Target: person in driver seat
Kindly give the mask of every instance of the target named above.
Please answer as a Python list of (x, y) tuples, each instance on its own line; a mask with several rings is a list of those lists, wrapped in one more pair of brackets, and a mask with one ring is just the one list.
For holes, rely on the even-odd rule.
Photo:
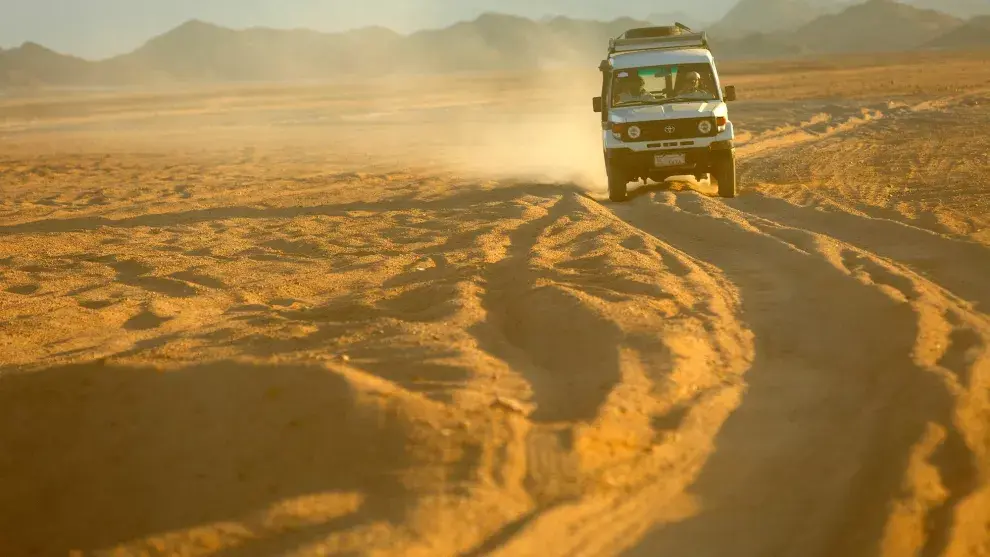
[(642, 102), (654, 100), (653, 96), (648, 93), (645, 89), (645, 81), (637, 72), (630, 75), (625, 75), (620, 74), (616, 87), (617, 91), (614, 98), (616, 102), (620, 103), (627, 102)]

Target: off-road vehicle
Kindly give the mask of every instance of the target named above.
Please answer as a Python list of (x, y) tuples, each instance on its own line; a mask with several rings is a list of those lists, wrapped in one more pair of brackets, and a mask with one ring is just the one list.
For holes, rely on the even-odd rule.
[(610, 199), (614, 201), (626, 200), (628, 182), (649, 179), (661, 181), (673, 176), (693, 176), (698, 180), (713, 178), (721, 197), (734, 197), (736, 193), (736, 173), (733, 124), (728, 117), (727, 103), (736, 99), (734, 86), (722, 88), (706, 33), (693, 31), (679, 22), (674, 25), (631, 29), (609, 41), (608, 57), (601, 62), (602, 84), (601, 96), (593, 99), (594, 111), (601, 114), (603, 147)]

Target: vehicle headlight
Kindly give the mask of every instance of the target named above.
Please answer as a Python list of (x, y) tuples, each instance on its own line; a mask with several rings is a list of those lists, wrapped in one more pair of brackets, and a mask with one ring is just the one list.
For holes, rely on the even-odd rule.
[(698, 131), (702, 134), (707, 134), (711, 132), (712, 128), (712, 123), (707, 120), (702, 120), (698, 125)]
[(641, 134), (641, 129), (637, 126), (633, 125), (628, 128), (627, 133), (628, 137), (634, 140), (639, 138)]

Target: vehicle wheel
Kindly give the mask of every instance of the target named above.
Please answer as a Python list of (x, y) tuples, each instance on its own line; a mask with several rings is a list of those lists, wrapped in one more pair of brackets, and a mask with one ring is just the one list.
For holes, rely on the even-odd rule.
[(621, 202), (627, 200), (627, 188), (628, 182), (625, 177), (618, 172), (611, 170), (608, 173), (608, 183), (609, 199), (614, 202)]
[(736, 196), (737, 185), (736, 174), (736, 167), (733, 153), (727, 151), (727, 153), (715, 155), (711, 176), (717, 184), (718, 188), (718, 196), (725, 198), (732, 198)]

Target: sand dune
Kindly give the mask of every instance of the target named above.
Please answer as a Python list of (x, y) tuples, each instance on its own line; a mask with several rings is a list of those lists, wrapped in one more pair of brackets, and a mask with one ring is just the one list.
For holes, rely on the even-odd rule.
[[(865, 92), (822, 103), (756, 77), (738, 77), (758, 97), (732, 107), (741, 138), (742, 195), (729, 201), (712, 196), (708, 183), (649, 184), (634, 190), (628, 204), (603, 202), (595, 119), (584, 98), (544, 84), (518, 85), (502, 75), (437, 91), (409, 84), (397, 99), (315, 89), (192, 95), (163, 100), (116, 97), (15, 101), (0, 105), (0, 186), (0, 555), (415, 555), (990, 556), (990, 315), (987, 161), (990, 93), (974, 85), (961, 92), (899, 90), (897, 102)], [(834, 73), (822, 69), (809, 79), (834, 83)], [(92, 117), (94, 106), (103, 106), (113, 119)]]

